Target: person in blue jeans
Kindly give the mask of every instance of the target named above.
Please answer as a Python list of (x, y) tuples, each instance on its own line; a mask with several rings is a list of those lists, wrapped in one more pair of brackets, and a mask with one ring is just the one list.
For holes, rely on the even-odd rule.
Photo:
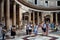
[(38, 24), (34, 25), (34, 34), (37, 35), (38, 31), (38, 25), (36, 25)]

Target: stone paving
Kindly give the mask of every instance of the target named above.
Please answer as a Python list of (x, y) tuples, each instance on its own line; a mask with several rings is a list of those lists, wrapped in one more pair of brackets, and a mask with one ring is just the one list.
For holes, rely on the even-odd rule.
[[(32, 35), (34, 34), (29, 35), (25, 35), (25, 31), (26, 32), (24, 28), (23, 30), (19, 30), (16, 32), (17, 34), (15, 38), (14, 39), (10, 38), (5, 39), (8, 40), (60, 40), (60, 31), (49, 33), (49, 35), (47, 36), (43, 36), (41, 35), (42, 33), (41, 29), (39, 29), (39, 32), (37, 36)], [(7, 33), (11, 38), (10, 33), (10, 32)], [(1, 37), (0, 37), (0, 40), (3, 38)], [(1, 34), (0, 33), (0, 35), (1, 35)]]
[(38, 36), (28, 35), (20, 36), (19, 38), (17, 35), (15, 39), (5, 39), (8, 40), (60, 40), (60, 36), (58, 35), (52, 34), (47, 35), (49, 36), (45, 36), (37, 35)]
[[(49, 35), (48, 36), (44, 36), (40, 35), (43, 33), (38, 33), (37, 37), (36, 35), (35, 37), (34, 34), (29, 35), (25, 35), (25, 33), (22, 29), (22, 32), (21, 30), (19, 34), (18, 33), (19, 31), (17, 31), (17, 35), (16, 35), (15, 39), (5, 39), (8, 40), (60, 40), (60, 35), (59, 34), (49, 33)], [(59, 33), (59, 32), (58, 31), (58, 33)]]

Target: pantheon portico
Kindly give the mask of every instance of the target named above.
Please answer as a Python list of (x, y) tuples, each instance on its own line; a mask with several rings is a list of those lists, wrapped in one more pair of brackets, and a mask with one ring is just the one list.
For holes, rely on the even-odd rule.
[[(19, 0), (0, 0), (0, 23), (4, 23), (8, 29), (10, 25), (15, 25), (16, 26), (18, 25), (19, 28), (21, 28), (21, 25), (23, 25), (24, 22), (25, 20), (26, 22), (28, 21), (28, 22), (32, 22), (33, 24), (36, 24), (36, 23), (39, 24), (42, 21), (48, 20), (51, 23), (54, 22), (55, 24), (60, 24), (60, 18), (59, 18), (60, 17), (60, 12), (59, 11), (55, 11), (55, 10), (60, 10), (58, 8), (60, 8), (59, 6), (57, 9), (53, 9), (51, 8), (51, 10), (50, 9), (49, 7), (52, 7), (52, 6), (54, 7), (58, 5), (55, 2), (57, 2), (57, 1), (48, 1), (46, 2), (46, 5), (45, 4), (42, 4), (44, 2), (40, 0), (40, 1), (38, 0), (38, 2), (37, 3), (35, 2), (35, 4), (34, 4), (34, 1), (29, 1), (27, 0), (30, 3), (31, 2), (31, 5), (33, 3), (35, 6), (37, 5), (38, 6), (42, 5), (43, 6), (43, 8), (42, 8), (43, 10), (40, 11), (38, 11), (38, 9), (36, 10), (36, 7), (35, 10), (32, 7), (30, 9), (28, 9), (28, 11), (26, 9), (24, 9), (25, 7), (22, 8), (22, 6), (21, 6), (22, 4), (20, 4), (20, 2), (21, 0), (20, 1)], [(48, 8), (46, 7), (47, 3), (48, 3)], [(41, 2), (41, 4), (39, 5), (39, 3), (38, 2)], [(19, 3), (16, 2), (16, 1), (19, 1)], [(27, 5), (24, 5), (28, 7)], [(44, 7), (47, 9), (44, 9)], [(43, 18), (46, 17), (46, 19)], [(50, 3), (52, 3), (50, 4)], [(47, 10), (45, 11), (45, 10)], [(53, 10), (51, 11), (51, 10)], [(22, 3), (22, 2), (21, 3)], [(49, 2), (49, 3), (48, 2)], [(36, 5), (35, 4), (36, 4)], [(53, 5), (54, 4), (54, 5)], [(56, 4), (56, 5), (55, 5)], [(45, 6), (44, 6), (45, 5)], [(32, 9), (32, 10), (31, 9)], [(39, 9), (40, 10), (40, 9)], [(44, 11), (43, 10), (44, 10)], [(49, 11), (48, 10), (49, 10)], [(53, 11), (53, 12), (52, 12)]]

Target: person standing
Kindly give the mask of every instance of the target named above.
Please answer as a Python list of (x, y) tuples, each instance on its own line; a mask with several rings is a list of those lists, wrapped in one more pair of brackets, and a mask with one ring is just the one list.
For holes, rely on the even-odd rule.
[(5, 25), (3, 28), (2, 26), (2, 40), (5, 40), (5, 35), (7, 31), (7, 29)]
[(26, 27), (26, 35), (30, 34), (29, 33), (29, 24), (27, 24)]
[(34, 27), (34, 34), (37, 35), (38, 31), (38, 25), (37, 23)]
[(46, 23), (47, 22), (43, 23), (42, 29), (43, 33), (43, 35), (46, 35), (46, 29), (47, 31), (46, 27)]
[(29, 26), (29, 34), (33, 33), (32, 32), (32, 23), (30, 23)]
[(15, 38), (16, 32), (16, 27), (14, 26), (12, 26), (11, 31), (11, 37), (12, 35), (14, 39)]

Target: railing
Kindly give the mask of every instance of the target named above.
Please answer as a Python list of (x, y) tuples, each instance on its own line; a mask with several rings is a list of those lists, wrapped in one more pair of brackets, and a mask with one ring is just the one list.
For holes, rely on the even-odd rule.
[(28, 1), (24, 0), (18, 0), (19, 2), (28, 7), (39, 10), (51, 11), (60, 10), (60, 7), (46, 7), (42, 5), (38, 5), (40, 6), (34, 5), (34, 4), (30, 2), (30, 4)]

